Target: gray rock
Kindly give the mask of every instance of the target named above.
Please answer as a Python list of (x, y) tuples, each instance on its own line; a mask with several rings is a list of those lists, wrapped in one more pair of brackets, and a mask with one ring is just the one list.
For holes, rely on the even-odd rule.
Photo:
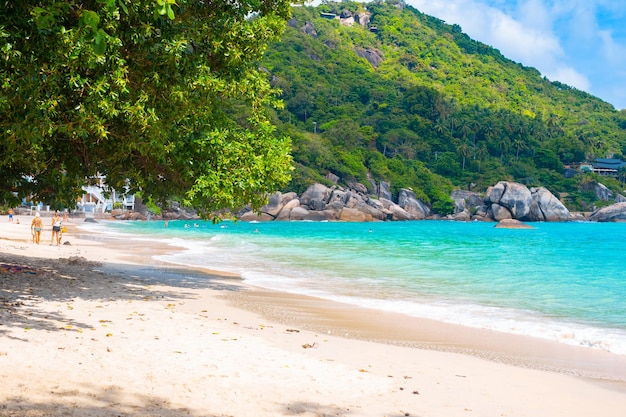
[(356, 192), (361, 194), (363, 195), (367, 195), (368, 191), (365, 185), (364, 185), (360, 183), (354, 182), (349, 184), (349, 187)]
[(570, 217), (569, 211), (550, 191), (543, 187), (531, 189), (532, 200), (530, 212), (528, 217), (530, 221), (538, 221), (557, 222), (568, 221)]
[(355, 16), (355, 20), (362, 26), (364, 27), (368, 27), (370, 23), (371, 18), (370, 20), (371, 13), (367, 12), (357, 12)]
[(511, 219), (513, 218), (512, 214), (509, 209), (505, 207), (498, 204), (493, 203), (490, 208), (491, 214), (493, 219), (497, 221), (501, 221), (507, 219)]
[(309, 20), (301, 29), (301, 32), (310, 36), (317, 37), (318, 35), (313, 25)]
[(378, 200), (381, 202), (386, 210), (388, 210), (391, 215), (391, 220), (401, 221), (408, 220), (412, 220), (412, 216), (408, 213), (401, 207), (390, 200), (383, 199)]
[(304, 220), (308, 218), (310, 211), (303, 207), (301, 205), (290, 210), (290, 214), (288, 220)]
[(521, 229), (533, 229), (533, 227), (515, 219), (504, 219), (494, 226), (496, 228)]
[(324, 209), (329, 200), (332, 190), (324, 185), (317, 183), (310, 186), (300, 197), (300, 204), (304, 206), (308, 206), (310, 209), (320, 211)]
[(392, 195), (390, 187), (390, 183), (383, 181), (381, 181), (377, 188), (377, 190), (376, 195), (377, 195), (379, 199), (383, 199), (392, 200)]
[[(525, 186), (521, 184), (512, 182), (501, 181), (489, 189), (485, 200), (491, 204), (492, 212), (494, 212), (494, 204), (505, 208), (509, 211), (511, 218), (518, 219), (523, 219), (530, 213), (530, 209), (532, 202), (532, 196), (530, 190)], [(494, 213), (494, 219), (501, 220), (507, 217), (498, 218)], [(496, 208), (496, 212), (502, 215), (503, 211)]]
[(593, 212), (589, 217), (589, 221), (604, 222), (626, 222), (626, 202), (621, 202), (600, 209)]
[(471, 220), (482, 221), (493, 221), (493, 220), (490, 215), (490, 206), (488, 206), (483, 204), (478, 206), (477, 205), (475, 213), (472, 215)]
[(357, 46), (353, 48), (356, 55), (367, 60), (371, 64), (373, 68), (377, 68), (382, 63), (383, 59), (382, 52), (374, 48), (364, 48)]
[(242, 214), (239, 218), (243, 221), (261, 221), (265, 222), (267, 221), (271, 221), (275, 219), (275, 217), (263, 212), (258, 213), (251, 210)]
[(470, 221), (471, 218), (469, 212), (466, 210), (458, 212), (457, 212), (450, 216), (451, 220), (460, 221)]
[(484, 200), (479, 193), (463, 190), (454, 190), (450, 196), (455, 204), (455, 213), (458, 213), (478, 207), (482, 205)]
[(430, 210), (424, 203), (417, 199), (415, 194), (412, 190), (408, 189), (401, 189), (399, 193), (398, 200), (398, 205), (408, 213), (411, 217), (413, 219), (419, 220), (424, 219), (430, 215)]
[(613, 192), (610, 190), (604, 185), (600, 183), (596, 183), (594, 187), (594, 192), (597, 198), (603, 201), (608, 201), (612, 200), (613, 196)]
[(339, 182), (340, 178), (340, 177), (335, 174), (331, 172), (328, 172), (325, 177), (325, 179), (326, 179), (334, 184), (336, 184)]
[(282, 194), (281, 192), (276, 192), (268, 197), (268, 203), (260, 209), (262, 212), (267, 214), (273, 217), (277, 216), (283, 208), (284, 204)]

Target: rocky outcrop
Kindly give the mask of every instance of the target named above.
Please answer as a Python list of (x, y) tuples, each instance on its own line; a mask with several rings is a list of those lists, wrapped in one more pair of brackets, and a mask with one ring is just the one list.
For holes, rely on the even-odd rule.
[(621, 202), (597, 210), (592, 213), (589, 217), (589, 221), (604, 222), (626, 222), (626, 202)]
[(385, 199), (390, 200), (392, 199), (392, 195), (389, 183), (384, 181), (378, 183), (372, 178), (368, 178), (372, 186), (373, 193), (381, 199)]
[(347, 10), (343, 10), (340, 14), (339, 19), (341, 24), (345, 26), (353, 26), (355, 22), (354, 16), (353, 15), (351, 11)]
[(496, 221), (500, 221), (506, 219), (515, 219), (525, 221), (546, 221), (550, 222), (561, 221), (566, 221), (570, 219), (570, 215), (569, 211), (550, 191), (545, 188), (541, 187), (529, 189), (522, 184), (503, 181), (488, 189), (485, 199), (485, 204), (489, 207), (490, 217)]
[(355, 21), (361, 25), (362, 26), (368, 28), (371, 20), (371, 13), (363, 11), (355, 13)]
[[(415, 193), (409, 189), (402, 189), (399, 194), (399, 200), (397, 204), (386, 198), (377, 198), (368, 194), (368, 190), (363, 184), (353, 183), (347, 188), (336, 186), (329, 187), (318, 183), (310, 186), (299, 198), (295, 193), (276, 193), (270, 196), (267, 203), (258, 213), (248, 210), (240, 215), (240, 219), (244, 221), (268, 221), (277, 220), (281, 221), (293, 220), (361, 222), (395, 220), (417, 220), (427, 218), (431, 213), (430, 208), (416, 197)], [(388, 194), (388, 184), (382, 187), (383, 194)]]
[(594, 187), (594, 192), (596, 196), (599, 200), (605, 201), (609, 201), (613, 199), (613, 192), (610, 190), (604, 185), (600, 183), (596, 183)]
[(303, 33), (313, 37), (317, 37), (318, 35), (312, 23), (310, 22), (306, 22), (306, 24), (300, 29), (302, 32)]
[(497, 223), (494, 227), (497, 228), (519, 229), (533, 229), (533, 227), (522, 222), (518, 220), (512, 219), (504, 219)]
[(398, 205), (402, 208), (414, 219), (420, 220), (428, 217), (432, 213), (429, 207), (419, 200), (417, 198), (413, 190), (407, 189), (402, 189), (399, 194), (398, 201)]
[(488, 208), (484, 203), (484, 198), (479, 193), (463, 190), (456, 190), (451, 193), (450, 197), (454, 202), (455, 209), (451, 217), (452, 220), (463, 221), (477, 220), (482, 221), (488, 221), (493, 220), (487, 216)]
[(501, 181), (494, 186), (488, 189), (485, 198), (485, 202), (490, 208), (493, 219), (497, 221), (505, 219), (523, 219), (527, 217), (530, 212), (532, 201), (532, 196), (530, 191), (526, 186), (517, 183)]
[(383, 59), (382, 52), (374, 48), (370, 48), (354, 47), (354, 51), (358, 56), (367, 60), (372, 66), (372, 67), (376, 69), (382, 63)]
[(534, 221), (561, 222), (570, 220), (570, 212), (550, 191), (543, 187), (531, 188), (532, 199), (529, 217), (529, 220)]
[(430, 207), (418, 198), (413, 190), (407, 188), (399, 190), (397, 202), (392, 201), (389, 183), (384, 182), (378, 183), (370, 178), (371, 188), (356, 182), (350, 183), (347, 188), (336, 185), (330, 186), (318, 183), (312, 185), (299, 196), (295, 193), (276, 193), (270, 196), (266, 205), (262, 207), (259, 213), (247, 210), (240, 214), (240, 219), (246, 221), (282, 221), (297, 220), (320, 221), (345, 221), (350, 222), (419, 220), (433, 218), (462, 221), (499, 221), (507, 220), (556, 222), (571, 220), (571, 215), (565, 206), (548, 190), (542, 187), (529, 189), (521, 184), (503, 181), (488, 189), (485, 197), (472, 191), (456, 190), (451, 194), (455, 207), (454, 214), (444, 217), (433, 215)]

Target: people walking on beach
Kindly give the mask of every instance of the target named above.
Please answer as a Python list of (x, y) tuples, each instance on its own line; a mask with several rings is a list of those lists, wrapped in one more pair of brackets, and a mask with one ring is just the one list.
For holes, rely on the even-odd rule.
[(14, 213), (13, 209), (9, 209), (8, 212), (8, 216), (9, 222), (13, 222), (13, 219)]
[(43, 228), (43, 222), (41, 218), (39, 213), (37, 212), (31, 223), (31, 229), (33, 240), (36, 244), (40, 243), (41, 232)]
[(56, 239), (56, 245), (59, 246), (61, 242), (62, 234), (61, 230), (62, 224), (61, 218), (59, 215), (58, 211), (56, 211), (52, 219), (52, 232), (51, 245), (54, 245)]

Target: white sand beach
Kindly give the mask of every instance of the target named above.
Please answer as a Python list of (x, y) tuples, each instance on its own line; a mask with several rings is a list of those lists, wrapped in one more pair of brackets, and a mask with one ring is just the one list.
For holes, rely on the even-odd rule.
[(245, 287), (239, 278), (207, 271), (188, 271), (153, 261), (152, 254), (174, 248), (152, 248), (139, 241), (114, 242), (92, 236), (76, 227), (79, 220), (73, 220), (63, 238), (70, 245), (50, 246), (50, 229), (44, 230), (40, 246), (30, 242), (30, 217), (17, 215), (21, 224), (9, 223), (7, 216), (0, 216), (0, 416), (212, 416), (273, 416), (409, 416), (432, 417), (479, 416), (558, 417), (623, 416), (626, 402), (626, 357), (593, 350), (376, 312), (299, 296)]

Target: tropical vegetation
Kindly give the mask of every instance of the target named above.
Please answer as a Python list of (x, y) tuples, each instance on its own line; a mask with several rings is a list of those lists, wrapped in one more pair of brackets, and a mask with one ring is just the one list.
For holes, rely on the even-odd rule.
[[(293, 16), (282, 38), (271, 44), (262, 62), (274, 85), (283, 91), (284, 109), (275, 112), (275, 121), (279, 131), (291, 137), (296, 171), (287, 189), (301, 191), (313, 182), (329, 182), (325, 177), (329, 172), (337, 175), (344, 184), (356, 181), (369, 185), (371, 179), (390, 182), (393, 190), (409, 186), (425, 201), (444, 211), (451, 208), (448, 195), (454, 187), (481, 191), (501, 180), (512, 180), (531, 186), (545, 186), (556, 194), (567, 194), (569, 208), (582, 209), (594, 198), (582, 191), (581, 185), (598, 180), (586, 175), (565, 178), (562, 168), (602, 157), (622, 158), (626, 153), (626, 113), (589, 94), (543, 76), (538, 71), (505, 58), (498, 50), (468, 37), (458, 25), (449, 25), (397, 0), (367, 2), (324, 2), (318, 7), (293, 7)], [(617, 180), (602, 178), (605, 185), (621, 193), (623, 188)]]

